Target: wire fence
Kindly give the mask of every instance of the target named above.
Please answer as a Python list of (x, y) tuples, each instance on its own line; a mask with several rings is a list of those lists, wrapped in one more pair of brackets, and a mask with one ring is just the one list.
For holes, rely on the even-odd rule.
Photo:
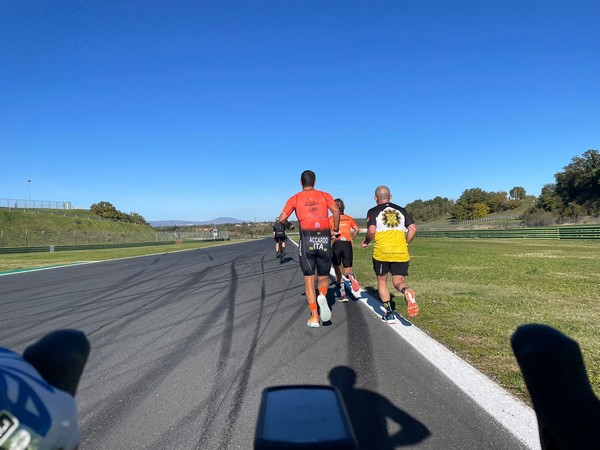
[(47, 209), (57, 209), (68, 210), (72, 209), (72, 204), (68, 201), (43, 200), (21, 199), (0, 198), (0, 207), (4, 207), (10, 209), (30, 209), (34, 208)]
[(545, 215), (533, 215), (526, 217), (519, 215), (496, 215), (489, 217), (475, 219), (459, 220), (449, 220), (443, 223), (417, 223), (419, 230), (449, 230), (463, 228), (512, 228), (537, 227), (579, 225), (591, 225), (600, 224), (600, 216), (574, 216), (570, 217), (556, 216), (547, 214)]

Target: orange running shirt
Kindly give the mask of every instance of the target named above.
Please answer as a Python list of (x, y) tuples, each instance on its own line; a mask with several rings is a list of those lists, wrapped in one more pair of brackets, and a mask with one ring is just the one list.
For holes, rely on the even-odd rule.
[[(339, 228), (340, 236), (338, 239), (340, 241), (347, 241), (352, 242), (353, 238), (351, 233), (351, 229), (354, 228), (358, 234), (359, 228), (356, 223), (352, 217), (344, 214), (340, 216)], [(333, 216), (329, 216), (329, 227), (333, 232), (334, 222)]]
[(294, 211), (300, 224), (300, 229), (306, 231), (314, 231), (329, 230), (329, 223), (328, 219), (329, 211), (329, 207), (335, 204), (333, 197), (329, 193), (319, 190), (313, 189), (311, 190), (301, 191), (289, 198), (282, 212), (289, 217)]

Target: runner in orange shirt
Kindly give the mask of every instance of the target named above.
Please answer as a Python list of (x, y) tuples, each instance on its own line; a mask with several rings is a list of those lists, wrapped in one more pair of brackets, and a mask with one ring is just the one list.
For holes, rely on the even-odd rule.
[[(289, 229), (293, 229), (293, 225), (287, 220), (295, 210), (300, 229), (299, 256), (301, 268), (304, 274), (306, 298), (311, 312), (311, 317), (306, 324), (310, 327), (320, 327), (319, 314), (320, 309), (320, 319), (324, 322), (331, 320), (331, 313), (326, 296), (329, 284), (329, 273), (331, 266), (331, 236), (339, 237), (340, 214), (331, 194), (315, 189), (316, 175), (312, 170), (306, 170), (301, 175), (302, 190), (288, 199), (278, 219)], [(330, 210), (333, 215), (333, 224), (332, 231), (330, 231), (328, 215)], [(315, 271), (318, 281), (318, 297), (315, 291)]]
[[(353, 257), (353, 239), (357, 236), (359, 229), (355, 221), (351, 216), (344, 214), (345, 206), (342, 199), (336, 198), (335, 202), (340, 212), (339, 230), (340, 234), (339, 238), (335, 239), (332, 245), (332, 262), (336, 276), (336, 281), (340, 288), (340, 297), (338, 301), (347, 303), (348, 299), (345, 289), (345, 282), (342, 275), (342, 265), (345, 278), (349, 280), (351, 284), (351, 289), (355, 298), (360, 298), (360, 285), (352, 271)], [(329, 217), (329, 224), (331, 229), (334, 230), (334, 224), (333, 217)]]

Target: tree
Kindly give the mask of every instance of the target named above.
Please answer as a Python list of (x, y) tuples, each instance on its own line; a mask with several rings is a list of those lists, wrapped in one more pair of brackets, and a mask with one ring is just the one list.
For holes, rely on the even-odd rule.
[(144, 217), (137, 213), (133, 212), (129, 214), (124, 213), (118, 210), (110, 202), (102, 201), (91, 205), (90, 210), (101, 217), (109, 220), (133, 223), (135, 224), (148, 225)]
[(473, 205), (471, 213), (471, 218), (473, 219), (482, 218), (486, 217), (489, 213), (490, 211), (488, 206), (484, 203), (477, 203)]
[(596, 150), (589, 149), (580, 157), (574, 157), (569, 165), (565, 166), (563, 172), (555, 174), (555, 193), (562, 200), (563, 208), (566, 210), (570, 205), (572, 209), (579, 204), (589, 214), (600, 214), (600, 153)]
[(558, 213), (562, 208), (563, 204), (561, 199), (556, 193), (556, 186), (553, 184), (546, 184), (542, 189), (536, 203), (536, 207), (545, 211)]
[(408, 204), (405, 206), (407, 210), (415, 221), (428, 221), (440, 218), (445, 218), (450, 212), (455, 202), (447, 198), (441, 198), (439, 196), (431, 200), (424, 201), (420, 199)]
[(470, 218), (470, 211), (463, 206), (463, 204), (457, 203), (452, 207), (451, 214), (452, 219), (457, 220), (466, 220)]
[(523, 187), (517, 186), (512, 188), (509, 192), (510, 199), (515, 200), (521, 200), (525, 199), (526, 195), (526, 191)]
[(489, 193), (479, 188), (471, 188), (464, 191), (457, 201), (459, 203), (463, 205), (466, 209), (471, 209), (474, 204), (479, 203), (487, 203), (489, 197)]
[(135, 212), (132, 212), (128, 214), (128, 221), (131, 223), (143, 225), (148, 225), (144, 217), (139, 214)]
[(509, 209), (509, 205), (507, 197), (507, 193), (503, 191), (500, 192), (490, 193), (487, 200), (486, 204), (490, 212), (498, 212), (505, 211)]
[[(461, 220), (472, 219), (474, 206), (478, 204), (487, 204), (490, 194), (479, 188), (471, 188), (464, 191), (457, 201), (455, 205), (452, 209), (452, 218), (456, 220)], [(481, 214), (480, 209), (477, 214)], [(477, 218), (484, 217), (482, 216), (478, 216)]]
[(586, 214), (586, 209), (582, 206), (578, 204), (575, 202), (570, 202), (566, 207), (563, 212), (562, 216), (565, 217), (570, 217), (575, 219), (576, 221), (579, 217), (587, 215)]
[(119, 213), (115, 207), (109, 202), (101, 201), (90, 206), (91, 211), (103, 218), (114, 220), (118, 217)]

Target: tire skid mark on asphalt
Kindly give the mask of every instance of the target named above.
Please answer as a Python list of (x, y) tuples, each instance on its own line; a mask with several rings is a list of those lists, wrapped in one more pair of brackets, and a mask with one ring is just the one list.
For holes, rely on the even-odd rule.
[(227, 308), (223, 334), (222, 332), (221, 347), (219, 353), (219, 357), (214, 378), (215, 381), (208, 397), (208, 406), (207, 413), (199, 429), (204, 430), (200, 436), (198, 447), (207, 437), (212, 424), (220, 407), (226, 396), (222, 394), (232, 387), (221, 383), (230, 354), (232, 345), (234, 330), (235, 308), (235, 300), (238, 284), (237, 272), (235, 266), (237, 261), (237, 257), (231, 264), (230, 272), (229, 289), (227, 296)]
[[(87, 319), (97, 317), (99, 312), (109, 311), (115, 308), (113, 300), (117, 299), (120, 301), (126, 298), (122, 294), (129, 289), (134, 289), (146, 283), (148, 278), (136, 283), (130, 283), (147, 272), (148, 267), (145, 267), (125, 277), (122, 281), (117, 281), (107, 288), (106, 286), (91, 288), (87, 291), (81, 291), (79, 298), (75, 300), (76, 305), (70, 304), (55, 306), (56, 301), (61, 301), (61, 295), (52, 294), (36, 297), (35, 301), (44, 301), (49, 309), (41, 313), (43, 320), (37, 319), (31, 314), (22, 314), (19, 318), (19, 323), (23, 323), (27, 329), (34, 318), (36, 322), (49, 323), (57, 319), (63, 321), (69, 314), (69, 312), (75, 308), (77, 317), (79, 323)], [(90, 306), (94, 306), (87, 317), (81, 315), (82, 310)], [(138, 298), (144, 296), (144, 294), (138, 294), (126, 300), (129, 302), (134, 301)], [(102, 308), (98, 308), (98, 303), (106, 300), (112, 301)], [(154, 265), (158, 258), (154, 258), (149, 266)], [(101, 292), (101, 295), (90, 295), (91, 292), (97, 292)], [(34, 310), (28, 305), (24, 305), (28, 311)], [(47, 286), (46, 292), (52, 292), (51, 288)], [(139, 308), (142, 308), (153, 302), (149, 302)], [(114, 294), (120, 294), (122, 296), (118, 297)], [(28, 316), (32, 319), (25, 320)], [(80, 299), (88, 299), (83, 301)]]
[[(177, 346), (178, 351), (174, 351), (154, 360), (151, 366), (146, 365), (144, 374), (138, 381), (124, 386), (107, 397), (88, 408), (82, 416), (82, 434), (84, 438), (82, 444), (85, 445), (85, 435), (104, 435), (107, 430), (118, 429), (128, 416), (137, 409), (138, 404), (146, 399), (153, 389), (168, 377), (171, 372), (164, 367), (173, 368), (186, 361), (189, 354), (194, 352), (198, 346), (204, 346), (203, 338), (210, 330), (213, 323), (223, 312), (222, 302), (216, 302), (211, 314), (207, 314), (204, 318), (187, 337), (185, 343)], [(211, 398), (209, 397), (198, 405), (188, 416), (188, 420), (192, 421), (211, 404)], [(93, 418), (93, 427), (86, 424), (85, 419), (88, 414)], [(217, 376), (216, 386), (219, 387), (219, 380)], [(206, 270), (204, 274), (211, 272), (211, 270)], [(117, 404), (121, 408), (114, 408)]]
[[(141, 312), (147, 315), (149, 307), (156, 304), (165, 299), (171, 303), (186, 295), (188, 289), (182, 289), (181, 285), (177, 284), (170, 287), (155, 298), (146, 302), (114, 319), (103, 324), (90, 331), (88, 335), (93, 336), (102, 331), (108, 327), (113, 326), (107, 336), (109, 340), (114, 339), (114, 335), (122, 330), (127, 328), (130, 322), (138, 318), (136, 315)], [(189, 279), (183, 286), (183, 288), (193, 286), (198, 283), (212, 270), (208, 267), (199, 272)], [(128, 303), (138, 298), (145, 298), (149, 295), (145, 292), (128, 299)], [(109, 304), (105, 309), (109, 310), (115, 307)], [(91, 312), (92, 316), (98, 314), (97, 310)], [(114, 326), (118, 323), (118, 326)]]
[[(248, 385), (255, 357), (259, 339), (261, 334), (262, 314), (264, 308), (266, 297), (265, 272), (264, 264), (265, 256), (261, 260), (261, 272), (262, 278), (258, 319), (255, 324), (254, 333), (248, 353), (232, 385), (236, 386), (232, 399), (227, 421), (228, 426), (222, 429), (222, 437), (219, 443), (219, 448), (227, 448), (230, 442), (238, 420), (241, 411)], [(196, 449), (200, 450), (204, 447), (201, 439), (197, 444)]]
[[(145, 314), (149, 313), (148, 307), (154, 305), (161, 306), (160, 301), (164, 299), (172, 303), (189, 295), (193, 288), (200, 290), (205, 290), (206, 284), (200, 284), (207, 275), (215, 271), (219, 271), (222, 266), (209, 266), (198, 272), (192, 273), (182, 286), (177, 282), (167, 284), (159, 289), (153, 287), (149, 292), (147, 291), (130, 296), (126, 301), (129, 303), (137, 300), (155, 296), (160, 292), (162, 293), (152, 300), (144, 302), (142, 305), (94, 329), (90, 334), (94, 334), (109, 326), (119, 324), (119, 328), (112, 328), (108, 337), (111, 341), (115, 333), (122, 329), (126, 328), (129, 323), (139, 317), (135, 315), (142, 312)], [(124, 301), (126, 297), (121, 294), (133, 286), (128, 286), (120, 290), (116, 289), (105, 293), (103, 296), (97, 297), (90, 303), (94, 304), (107, 298), (113, 301), (102, 308), (102, 312), (114, 309), (116, 299), (120, 305)], [(98, 313), (98, 307), (90, 311), (90, 317), (95, 317)], [(155, 281), (157, 277), (149, 277), (151, 281)], [(138, 287), (145, 283), (138, 283), (134, 287)], [(161, 276), (164, 272), (165, 271), (161, 271)], [(120, 293), (120, 297), (116, 295)]]

